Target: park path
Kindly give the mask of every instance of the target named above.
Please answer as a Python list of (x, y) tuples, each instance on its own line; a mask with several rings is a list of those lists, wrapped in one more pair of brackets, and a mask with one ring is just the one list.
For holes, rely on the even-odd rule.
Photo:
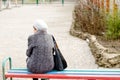
[[(94, 69), (98, 67), (95, 63), (95, 61), (88, 46), (87, 42), (80, 39), (72, 36), (69, 34), (69, 30), (72, 22), (72, 12), (74, 7), (74, 3), (68, 3), (70, 4), (66, 4), (63, 6), (60, 4), (44, 4), (36, 6), (37, 5), (24, 5), (20, 7), (10, 9), (6, 10), (0, 12), (0, 77), (1, 75), (1, 66), (3, 58), (8, 57), (8, 56), (12, 57), (13, 63), (13, 67), (24, 67), (22, 68), (26, 67), (26, 57), (25, 53), (27, 48), (27, 39), (29, 35), (33, 33), (32, 28), (33, 22), (37, 19), (44, 19), (47, 23), (49, 27), (49, 33), (53, 34), (55, 36), (58, 43), (60, 49), (68, 63), (68, 68), (83, 69)], [(1, 78), (0, 80), (2, 80)]]

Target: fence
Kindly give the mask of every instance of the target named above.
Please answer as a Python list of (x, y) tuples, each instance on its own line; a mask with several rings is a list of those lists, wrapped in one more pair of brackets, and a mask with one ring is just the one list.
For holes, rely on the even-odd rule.
[(38, 4), (36, 5), (41, 4), (50, 3), (54, 2), (58, 2), (64, 4), (64, 0), (22, 0), (22, 4)]
[(0, 0), (0, 10), (7, 8), (10, 8), (18, 5), (19, 4), (38, 4), (36, 5), (41, 4), (48, 3), (57, 2), (63, 5), (64, 4), (64, 0)]

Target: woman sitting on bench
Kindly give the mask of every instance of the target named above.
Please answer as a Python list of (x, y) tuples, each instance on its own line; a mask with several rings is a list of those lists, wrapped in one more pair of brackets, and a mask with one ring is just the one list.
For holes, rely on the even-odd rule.
[[(33, 26), (34, 32), (34, 34), (30, 36), (29, 35), (28, 42), (28, 48), (26, 52), (27, 57), (28, 55), (27, 62), (27, 67), (30, 72), (35, 73), (45, 73), (50, 71), (53, 70), (54, 64), (53, 55), (54, 45), (53, 40), (51, 35), (47, 33), (47, 29), (48, 27), (46, 23), (42, 20), (38, 20), (36, 21), (35, 22)], [(33, 80), (38, 80), (37, 78), (33, 78)]]

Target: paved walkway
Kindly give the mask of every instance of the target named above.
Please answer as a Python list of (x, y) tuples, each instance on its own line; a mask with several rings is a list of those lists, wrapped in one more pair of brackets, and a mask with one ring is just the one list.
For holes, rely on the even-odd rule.
[[(26, 67), (26, 54), (25, 54), (27, 47), (27, 39), (29, 35), (33, 33), (32, 25), (33, 25), (34, 20), (39, 19), (44, 19), (47, 23), (49, 27), (49, 32), (53, 34), (54, 34), (58, 43), (60, 49), (66, 59), (68, 63), (68, 68), (83, 69), (88, 69), (97, 68), (97, 66), (95, 63), (93, 56), (92, 56), (89, 48), (87, 42), (72, 36), (69, 34), (69, 30), (72, 22), (72, 13), (74, 6), (74, 4), (70, 3), (71, 4), (66, 4), (63, 6), (60, 4), (46, 4), (37, 6), (35, 5), (24, 5), (21, 7), (11, 9), (0, 12), (0, 77), (1, 75), (1, 63), (3, 59), (4, 58), (10, 56), (12, 57), (13, 61), (13, 67)], [(1, 78), (0, 80), (2, 80)]]

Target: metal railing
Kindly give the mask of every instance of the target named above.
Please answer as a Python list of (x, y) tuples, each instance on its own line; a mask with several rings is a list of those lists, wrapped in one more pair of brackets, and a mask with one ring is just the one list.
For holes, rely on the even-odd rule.
[(57, 2), (63, 5), (64, 5), (64, 2), (66, 1), (62, 0), (0, 0), (0, 10), (2, 10), (6, 8), (10, 8), (14, 6), (17, 6), (19, 4), (23, 4), (21, 5), (26, 4), (34, 4), (38, 5), (39, 4), (50, 3), (54, 2), (52, 3)]
[(36, 5), (43, 3), (50, 3), (56, 1), (60, 1), (61, 4), (64, 4), (64, 0), (22, 0), (22, 4), (28, 4), (32, 3), (33, 4), (38, 4)]

